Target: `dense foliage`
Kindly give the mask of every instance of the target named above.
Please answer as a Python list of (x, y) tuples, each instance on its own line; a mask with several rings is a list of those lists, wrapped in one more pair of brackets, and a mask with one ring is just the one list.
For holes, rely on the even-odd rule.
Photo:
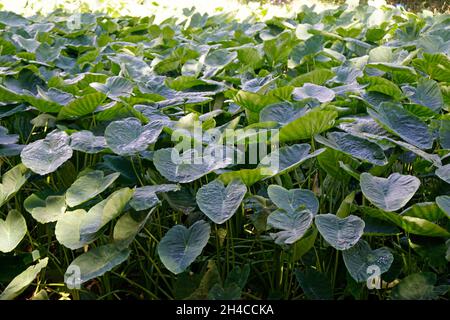
[[(170, 299), (175, 298), (210, 299), (369, 299), (449, 299), (450, 220), (450, 15), (412, 14), (397, 8), (360, 7), (350, 12), (345, 6), (319, 13), (305, 7), (292, 18), (273, 18), (263, 22), (256, 16), (238, 22), (231, 14), (203, 15), (187, 9), (183, 19), (171, 18), (155, 25), (153, 17), (112, 17), (96, 13), (69, 16), (61, 11), (45, 16), (23, 17), (10, 12), (0, 12), (0, 149), (2, 181), (0, 187), (0, 299), (28, 298), (39, 299)], [(244, 140), (244, 152), (261, 143), (255, 137), (262, 132), (275, 132), (281, 148), (253, 163), (237, 164), (216, 154), (193, 165), (173, 161), (174, 135), (211, 149), (225, 139), (226, 134), (253, 129)], [(204, 130), (216, 128), (216, 139), (196, 136), (196, 124)], [(264, 160), (279, 157), (279, 167), (274, 171)], [(196, 153), (189, 149), (181, 155), (185, 159)]]

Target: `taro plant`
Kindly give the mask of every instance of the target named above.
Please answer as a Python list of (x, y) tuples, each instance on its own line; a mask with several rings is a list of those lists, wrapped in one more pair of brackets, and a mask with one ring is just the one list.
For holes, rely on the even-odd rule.
[(155, 23), (155, 17), (115, 17), (102, 13), (81, 13), (79, 24), (66, 23), (74, 18), (60, 9), (46, 16), (24, 17), (11, 12), (0, 11), (0, 207), (0, 299), (28, 298), (53, 299), (263, 299), (449, 299), (450, 219), (450, 74), (449, 15), (415, 14), (396, 7), (349, 9), (345, 6), (319, 12), (306, 6), (292, 16), (266, 19), (255, 14), (240, 22), (231, 14), (208, 15), (185, 9), (184, 16)]

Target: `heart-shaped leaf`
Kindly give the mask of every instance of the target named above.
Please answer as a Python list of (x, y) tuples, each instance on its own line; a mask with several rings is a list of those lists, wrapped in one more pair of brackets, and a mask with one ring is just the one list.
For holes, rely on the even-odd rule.
[(127, 79), (119, 76), (115, 76), (107, 79), (105, 84), (98, 83), (96, 82), (90, 83), (90, 86), (108, 96), (109, 98), (114, 99), (125, 96), (129, 96), (132, 92), (133, 88), (133, 83)]
[(439, 113), (444, 104), (443, 97), (437, 82), (433, 80), (425, 78), (421, 78), (418, 83), (417, 88), (407, 87), (402, 88), (404, 92), (408, 95), (409, 99), (415, 103), (420, 105), (425, 106), (435, 112)]
[(107, 189), (120, 175), (120, 173), (115, 173), (105, 176), (103, 171), (97, 170), (86, 173), (78, 178), (68, 189), (66, 192), (66, 202), (70, 207), (74, 207), (83, 203), (88, 200), (93, 198)]
[(70, 136), (71, 140), (70, 145), (73, 150), (79, 151), (92, 154), (98, 153), (102, 151), (107, 148), (107, 146), (105, 138), (101, 136), (95, 136), (91, 131), (83, 130), (74, 133)]
[(338, 250), (346, 250), (354, 246), (359, 240), (363, 234), (365, 225), (364, 221), (357, 216), (351, 215), (344, 218), (340, 218), (332, 214), (322, 214), (315, 216), (315, 224), (320, 233), (327, 242), (333, 247)]
[(131, 198), (133, 194), (133, 190), (129, 188), (123, 188), (116, 191), (104, 200), (95, 205), (90, 209), (80, 225), (80, 239), (87, 239), (89, 240), (96, 236), (96, 233), (108, 223), (120, 215)]
[(35, 194), (31, 194), (24, 202), (24, 208), (31, 214), (34, 219), (43, 224), (51, 222), (57, 221), (60, 216), (66, 211), (66, 207), (65, 196), (49, 196), (44, 200), (39, 197)]
[(123, 248), (128, 247), (138, 234), (145, 225), (152, 214), (154, 210), (154, 208), (148, 212), (142, 212), (144, 211), (136, 212), (129, 212), (119, 218), (114, 228), (113, 234), (114, 242), (119, 246)]
[(282, 142), (286, 142), (300, 140), (305, 140), (310, 139), (316, 135), (325, 131), (333, 127), (336, 119), (338, 115), (336, 111), (323, 110), (317, 109), (313, 109), (302, 116), (284, 126), (280, 129), (279, 136), (279, 140)]
[(200, 255), (203, 249), (206, 245), (209, 239), (211, 229), (209, 224), (204, 221), (198, 221), (188, 228), (181, 225), (177, 225), (171, 228), (160, 241), (157, 248), (160, 259), (166, 268), (174, 274), (178, 274), (182, 272), (194, 262), (196, 258)]
[(319, 207), (319, 203), (313, 192), (309, 190), (298, 189), (294, 189), (288, 190), (280, 186), (276, 185), (270, 185), (267, 190), (269, 197), (274, 204), (279, 208), (291, 213), (295, 212), (300, 209), (301, 210), (306, 209), (310, 211), (313, 215), (317, 214)]
[(375, 76), (366, 76), (361, 78), (362, 82), (369, 84), (366, 89), (368, 92), (372, 92), (381, 93), (385, 95), (390, 96), (396, 99), (402, 98), (403, 94), (397, 85), (391, 81), (381, 77)]
[(127, 188), (123, 188), (113, 193), (107, 198), (94, 206), (87, 212), (83, 209), (79, 209), (74, 211), (68, 211), (61, 215), (56, 224), (55, 233), (57, 240), (66, 247), (73, 250), (80, 248), (96, 239), (98, 235), (98, 231), (115, 218), (123, 211), (126, 205), (133, 195), (133, 190)]
[(395, 211), (405, 206), (419, 188), (420, 184), (420, 180), (413, 176), (407, 175), (403, 175), (396, 173), (391, 174), (387, 179), (373, 176), (369, 173), (362, 173), (360, 176), (360, 181), (361, 189), (365, 197), (372, 203), (378, 207), (386, 211)]
[(42, 269), (46, 267), (48, 262), (48, 258), (39, 260), (37, 264), (29, 267), (24, 271), (14, 278), (0, 295), (0, 300), (13, 300), (23, 292), (31, 283), (41, 271)]
[(25, 166), (21, 164), (19, 164), (7, 172), (2, 176), (2, 182), (0, 185), (0, 207), (3, 205), (23, 186), (27, 179), (27, 175), (24, 175), (27, 170)]
[(372, 250), (367, 242), (361, 239), (358, 243), (348, 250), (343, 251), (343, 259), (348, 271), (354, 280), (358, 282), (365, 282), (373, 273), (372, 268), (379, 268), (380, 274), (382, 274), (388, 271), (394, 259), (393, 255), (388, 248), (384, 247)]
[(236, 93), (234, 100), (237, 105), (257, 114), (264, 108), (267, 106), (280, 102), (280, 99), (274, 96), (270, 95), (264, 95), (256, 93), (241, 90)]
[(82, 96), (72, 101), (66, 105), (61, 108), (58, 115), (58, 119), (75, 119), (84, 116), (88, 115), (93, 114), (96, 109), (101, 105), (106, 98), (106, 95), (100, 92), (93, 92), (95, 93), (90, 93)]
[(68, 211), (59, 217), (55, 229), (55, 236), (59, 243), (68, 248), (74, 250), (83, 247), (86, 243), (86, 241), (81, 241), (80, 228), (88, 212), (82, 209), (72, 211)]
[(381, 103), (375, 111), (368, 109), (369, 115), (388, 128), (407, 142), (421, 149), (430, 149), (433, 143), (433, 139), (429, 131), (426, 123), (416, 116), (399, 105), (394, 103)]
[[(310, 83), (318, 85), (323, 85), (326, 81), (332, 79), (335, 74), (336, 73), (331, 70), (325, 69), (320, 69), (318, 68), (306, 73), (301, 74), (293, 79), (289, 82), (290, 85), (296, 87), (300, 87), (304, 85), (306, 83)], [(343, 83), (352, 82), (350, 81), (343, 81)], [(312, 36), (312, 35), (308, 33), (308, 35)]]
[(132, 155), (142, 151), (146, 150), (148, 146), (156, 141), (163, 127), (160, 121), (155, 121), (143, 126), (142, 126), (140, 121), (136, 118), (126, 118), (126, 119), (115, 121), (109, 124), (105, 131), (105, 136), (106, 142), (113, 152), (120, 155)]
[(64, 132), (55, 130), (47, 135), (44, 139), (33, 142), (29, 144), (22, 150), (21, 155), (22, 163), (27, 167), (31, 169), (32, 171), (41, 175), (45, 175), (53, 172), (65, 162), (72, 157), (73, 150), (69, 145), (69, 136)]
[(274, 121), (282, 125), (287, 124), (304, 115), (309, 109), (305, 107), (302, 108), (290, 103), (286, 102), (274, 103), (263, 108), (260, 113), (260, 122), (265, 122)]
[(247, 191), (246, 186), (239, 180), (233, 180), (226, 188), (220, 180), (215, 180), (203, 186), (198, 190), (196, 195), (197, 203), (201, 211), (212, 220), (215, 224), (222, 224), (233, 216), (241, 203)]
[(27, 227), (26, 222), (24, 218), (20, 212), (16, 210), (11, 210), (8, 214), (5, 220), (0, 219), (0, 251), (6, 253), (11, 251), (15, 249), (25, 235), (27, 231)]
[(339, 132), (331, 132), (325, 138), (319, 135), (315, 136), (315, 140), (324, 145), (352, 156), (358, 159), (366, 161), (375, 165), (382, 166), (388, 163), (382, 148), (377, 144), (366, 139), (355, 136), (347, 133)]
[(278, 229), (284, 230), (276, 233), (271, 233), (270, 236), (274, 239), (275, 243), (282, 245), (283, 244), (292, 244), (302, 238), (311, 225), (313, 218), (313, 214), (308, 210), (286, 211), (282, 209), (277, 209), (268, 216), (267, 222), (268, 226)]
[(75, 287), (84, 283), (94, 278), (101, 276), (116, 266), (127, 260), (131, 252), (130, 250), (121, 248), (114, 244), (108, 244), (102, 246), (96, 247), (77, 257), (69, 266), (65, 274), (65, 280), (66, 284)]
[[(170, 181), (185, 183), (193, 181), (212, 171), (228, 166), (232, 161), (232, 159), (225, 158), (216, 158), (213, 156), (201, 157), (195, 150), (191, 149), (185, 151), (180, 155), (176, 149), (172, 148), (158, 149), (154, 154), (154, 164), (159, 173)], [(210, 154), (206, 149), (205, 154)]]
[(313, 98), (317, 100), (322, 103), (329, 102), (333, 100), (335, 96), (335, 92), (327, 87), (317, 85), (309, 83), (305, 83), (302, 88), (295, 88), (292, 93), (293, 99), (297, 101), (305, 99), (309, 99)]
[(136, 188), (133, 197), (130, 202), (130, 206), (134, 209), (138, 211), (150, 209), (160, 202), (156, 194), (157, 193), (167, 192), (171, 192), (180, 190), (180, 186), (175, 184), (164, 184), (158, 185), (147, 186)]

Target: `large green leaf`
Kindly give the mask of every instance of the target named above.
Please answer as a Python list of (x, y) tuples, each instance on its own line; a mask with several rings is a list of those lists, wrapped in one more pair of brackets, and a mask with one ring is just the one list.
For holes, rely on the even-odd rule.
[(365, 89), (369, 92), (378, 92), (392, 97), (396, 99), (400, 99), (403, 95), (403, 93), (398, 87), (396, 84), (384, 78), (375, 76), (370, 76), (372, 77), (366, 77), (362, 78), (363, 83), (367, 83), (368, 85), (369, 86)]
[(376, 165), (381, 166), (387, 164), (387, 160), (382, 148), (378, 145), (366, 139), (361, 138), (347, 133), (337, 132), (332, 132), (327, 135), (327, 139), (319, 135), (315, 136), (315, 140), (320, 143), (326, 146), (345, 153), (350, 155), (358, 159), (363, 160)]
[(130, 206), (134, 209), (138, 211), (146, 210), (151, 208), (155, 206), (160, 203), (159, 199), (155, 193), (171, 192), (180, 190), (180, 186), (175, 184), (163, 184), (161, 185), (154, 185), (141, 187), (135, 189), (133, 197), (130, 201)]
[(344, 181), (348, 181), (350, 177), (345, 171), (343, 171), (340, 164), (342, 163), (348, 166), (353, 168), (357, 168), (360, 163), (355, 159), (339, 151), (333, 149), (327, 148), (324, 152), (320, 154), (317, 158), (319, 165), (324, 171), (332, 177)]
[(295, 44), (294, 37), (293, 33), (289, 31), (286, 31), (281, 33), (275, 38), (264, 41), (263, 46), (264, 52), (269, 62), (273, 65), (279, 62), (285, 61), (290, 53), (294, 44)]
[(0, 95), (1, 101), (6, 102), (13, 102), (22, 101), (23, 99), (23, 97), (22, 96), (7, 88), (1, 85), (0, 86)]
[(368, 110), (369, 115), (384, 125), (407, 142), (419, 148), (426, 149), (432, 148), (433, 138), (428, 130), (428, 126), (419, 118), (399, 105), (391, 103), (382, 103), (377, 109), (376, 111)]
[(37, 109), (42, 112), (51, 113), (56, 113), (60, 111), (62, 107), (60, 104), (45, 98), (41, 98), (40, 96), (34, 96), (30, 94), (24, 94), (23, 96), (22, 94), (22, 99)]
[(309, 109), (305, 107), (299, 107), (294, 104), (287, 102), (281, 102), (279, 103), (271, 104), (267, 106), (262, 109), (259, 115), (260, 122), (268, 122), (273, 121), (283, 125), (287, 124), (291, 122), (305, 114)]
[(431, 154), (424, 151), (408, 143), (398, 140), (390, 138), (386, 136), (380, 136), (372, 134), (365, 133), (361, 133), (361, 136), (367, 138), (384, 143), (391, 143), (399, 146), (417, 155), (423, 159), (431, 163), (437, 167), (443, 166), (439, 155), (435, 154)]
[(93, 198), (107, 189), (120, 175), (120, 173), (115, 173), (105, 176), (103, 171), (97, 170), (88, 172), (77, 179), (69, 188), (66, 192), (66, 202), (68, 206), (73, 207), (77, 206), (83, 203), (88, 200)]
[(404, 92), (406, 92), (410, 100), (415, 103), (421, 105), (425, 106), (437, 113), (439, 112), (444, 105), (443, 97), (437, 82), (431, 79), (421, 78), (418, 83), (417, 88), (403, 87)]
[(20, 212), (16, 210), (11, 210), (7, 215), (5, 220), (0, 219), (0, 251), (5, 253), (14, 250), (21, 241), (27, 232), (27, 227), (26, 222), (24, 218)]
[(374, 177), (369, 173), (362, 173), (360, 179), (361, 189), (365, 197), (376, 206), (386, 211), (395, 211), (405, 206), (419, 188), (420, 184), (420, 180), (413, 176), (394, 173), (387, 178)]
[(107, 145), (116, 153), (120, 155), (131, 155), (146, 150), (148, 146), (156, 141), (163, 128), (162, 123), (159, 121), (150, 122), (149, 124), (142, 126), (140, 121), (136, 118), (126, 118), (126, 119), (115, 121), (109, 124), (105, 131), (105, 137)]
[(237, 105), (241, 106), (249, 111), (258, 113), (264, 108), (269, 105), (276, 103), (280, 101), (280, 99), (274, 96), (270, 95), (265, 95), (241, 90), (235, 95), (234, 100)]
[(86, 239), (89, 240), (96, 236), (97, 232), (112, 220), (120, 215), (131, 198), (133, 194), (133, 190), (129, 188), (123, 188), (114, 192), (108, 197), (91, 208), (85, 216), (80, 225), (80, 240)]
[(210, 225), (204, 221), (198, 221), (188, 228), (181, 225), (177, 225), (171, 228), (160, 241), (157, 248), (159, 256), (165, 267), (174, 274), (179, 274), (188, 268), (202, 252), (208, 241), (210, 236)]
[(148, 212), (129, 212), (119, 218), (114, 228), (113, 233), (113, 237), (116, 244), (124, 248), (129, 246), (138, 234), (145, 226), (148, 220), (153, 213), (153, 209)]
[(388, 271), (394, 259), (393, 255), (388, 248), (384, 247), (372, 250), (367, 242), (361, 239), (358, 243), (348, 250), (343, 251), (343, 259), (348, 271), (354, 280), (358, 282), (365, 282), (372, 274), (370, 267), (378, 267), (381, 275), (382, 274)]
[(8, 25), (14, 27), (23, 27), (29, 24), (31, 22), (30, 21), (22, 16), (10, 11), (0, 11), (0, 22), (3, 24)]
[(298, 209), (294, 211), (286, 211), (282, 209), (277, 209), (269, 215), (267, 221), (267, 225), (273, 228), (283, 230), (276, 233), (270, 233), (270, 236), (274, 239), (275, 243), (282, 245), (285, 244), (293, 244), (302, 238), (311, 225), (313, 219), (313, 215), (310, 210), (306, 210)]
[(86, 115), (90, 115), (94, 113), (94, 112), (101, 104), (106, 98), (105, 94), (98, 92), (94, 92), (96, 93), (91, 93), (84, 95), (81, 97), (72, 101), (66, 105), (61, 108), (58, 115), (58, 119), (75, 119)]
[(280, 186), (276, 185), (270, 185), (267, 190), (270, 199), (277, 207), (286, 211), (290, 213), (293, 213), (300, 209), (301, 210), (306, 209), (310, 211), (313, 215), (317, 215), (319, 208), (319, 203), (316, 197), (312, 191), (308, 190), (298, 189), (294, 189), (288, 190)]
[(54, 172), (56, 170), (65, 162), (72, 157), (73, 152), (69, 144), (69, 136), (64, 132), (55, 130), (47, 135), (44, 139), (38, 140), (27, 145), (21, 152), (21, 158), (24, 165), (36, 173), (43, 175)]
[(429, 53), (423, 53), (423, 58), (413, 59), (412, 65), (416, 68), (428, 74), (432, 78), (438, 81), (447, 81), (450, 77), (450, 59), (446, 54), (442, 53), (431, 54)]
[(301, 164), (307, 160), (315, 157), (325, 151), (325, 149), (319, 149), (309, 154), (311, 147), (309, 144), (293, 144), (295, 145), (280, 147), (282, 148), (277, 149), (262, 159), (258, 165), (258, 168), (268, 168), (274, 171), (274, 175), (280, 175), (286, 173), (295, 169)]
[(115, 76), (107, 79), (106, 83), (104, 84), (96, 82), (90, 83), (90, 86), (112, 99), (117, 99), (117, 98), (130, 95), (133, 89), (133, 83), (127, 79), (119, 76)]
[(326, 81), (330, 79), (334, 76), (334, 72), (330, 70), (326, 69), (316, 69), (314, 70), (309, 72), (298, 76), (291, 80), (289, 84), (292, 86), (296, 87), (300, 87), (304, 85), (306, 83), (310, 83), (318, 85), (323, 85)]
[(222, 224), (232, 217), (240, 205), (247, 191), (246, 186), (239, 180), (232, 181), (225, 187), (223, 183), (219, 180), (215, 180), (203, 186), (197, 191), (196, 200), (201, 211), (216, 224)]
[(86, 210), (80, 209), (72, 211), (67, 211), (58, 218), (55, 229), (55, 236), (59, 243), (68, 248), (74, 250), (83, 247), (86, 243), (86, 241), (82, 240), (81, 241), (80, 228), (87, 214)]
[(309, 83), (305, 83), (301, 88), (295, 88), (292, 93), (293, 99), (297, 101), (307, 99), (317, 99), (320, 103), (324, 103), (332, 101), (335, 97), (335, 92), (327, 87), (317, 85)]
[(5, 289), (0, 295), (0, 300), (12, 300), (21, 294), (33, 281), (40, 272), (46, 267), (48, 262), (48, 258), (40, 259), (37, 264), (29, 267), (24, 271), (13, 279), (8, 285)]
[(187, 150), (180, 154), (178, 152), (175, 148), (168, 148), (164, 149), (160, 149), (155, 152), (153, 160), (156, 168), (160, 174), (170, 181), (185, 183), (193, 181), (214, 170), (222, 168), (230, 164), (232, 159), (215, 158), (215, 154), (209, 153), (205, 151), (206, 154), (213, 155), (208, 157), (202, 157), (192, 149)]
[(401, 213), (402, 216), (406, 216), (415, 217), (427, 220), (436, 222), (445, 217), (445, 212), (441, 210), (437, 204), (433, 202), (425, 202), (421, 203), (417, 203), (408, 208)]
[(282, 142), (287, 142), (301, 140), (306, 140), (310, 139), (316, 135), (323, 132), (328, 130), (334, 126), (336, 119), (338, 115), (336, 111), (331, 111), (325, 110), (315, 109), (308, 112), (303, 116), (300, 117), (286, 125), (282, 127), (279, 133), (279, 140)]
[(0, 207), (4, 205), (14, 194), (20, 190), (20, 189), (25, 183), (27, 179), (27, 175), (25, 174), (27, 170), (25, 166), (20, 164), (7, 171), (2, 177), (2, 182), (0, 185)]
[(226, 66), (232, 62), (237, 57), (237, 53), (236, 52), (232, 52), (225, 49), (220, 49), (218, 50), (214, 50), (209, 52), (205, 59), (204, 64), (209, 67), (216, 68), (222, 68)]
[(356, 216), (352, 215), (344, 218), (340, 218), (332, 214), (321, 214), (316, 216), (315, 217), (315, 223), (318, 230), (326, 241), (337, 250), (347, 250), (354, 246), (359, 240), (363, 234), (365, 224), (363, 220)]
[(25, 199), (24, 203), (24, 207), (32, 216), (36, 220), (41, 223), (47, 223), (57, 221), (60, 216), (66, 211), (66, 205), (65, 196), (59, 196), (51, 195), (45, 198), (46, 199), (41, 199), (38, 195), (33, 194)]
[(86, 130), (82, 130), (74, 133), (70, 136), (71, 142), (70, 140), (70, 145), (73, 150), (79, 151), (92, 154), (98, 153), (102, 151), (107, 148), (107, 146), (105, 138), (101, 136), (96, 136), (90, 131)]
[(297, 45), (293, 48), (291, 53), (289, 57), (288, 66), (289, 68), (293, 68), (304, 63), (305, 60), (315, 55), (320, 52), (323, 48), (323, 40), (324, 38), (320, 35), (314, 35), (303, 42)]
[(109, 244), (97, 247), (96, 247), (77, 257), (69, 266), (65, 276), (65, 280), (66, 284), (75, 287), (97, 277), (101, 276), (126, 260), (127, 260), (131, 252), (129, 249), (123, 249), (114, 244)]
[(119, 215), (124, 209), (126, 205), (133, 195), (133, 190), (127, 188), (123, 188), (112, 193), (109, 197), (95, 205), (87, 213), (84, 209), (80, 209), (73, 211), (68, 211), (61, 215), (56, 223), (55, 234), (58, 241), (64, 246), (73, 250), (80, 248), (96, 239), (100, 230), (108, 223)]

